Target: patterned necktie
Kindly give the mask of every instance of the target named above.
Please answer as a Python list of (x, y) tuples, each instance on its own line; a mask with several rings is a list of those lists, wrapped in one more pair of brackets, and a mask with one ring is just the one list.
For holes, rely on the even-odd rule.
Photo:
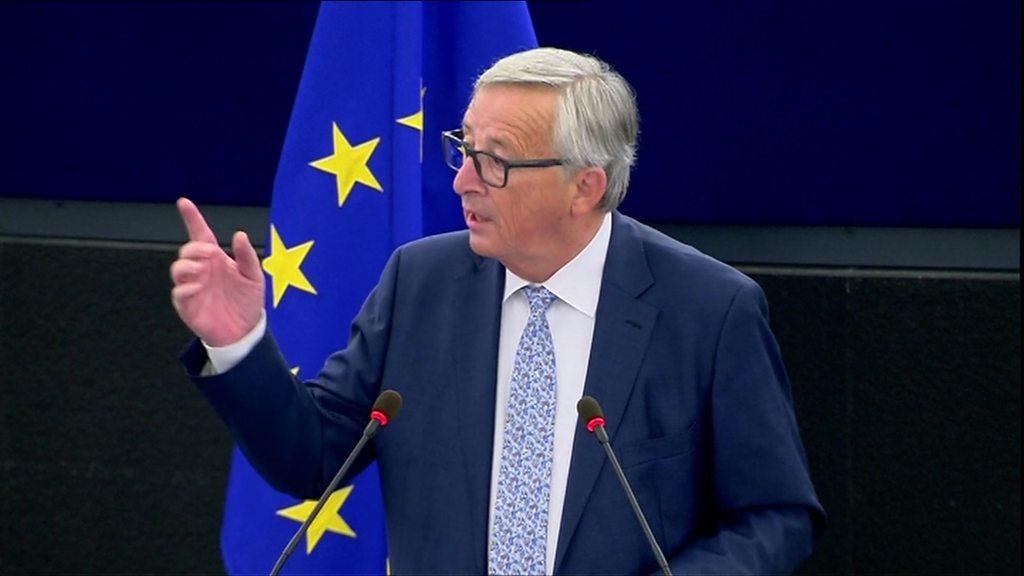
[(545, 312), (555, 298), (545, 287), (524, 287), (530, 306), (530, 315), (519, 342), (515, 358), (506, 410), (501, 461), (495, 501), (493, 531), (489, 553), (489, 574), (545, 574), (545, 568), (556, 397), (555, 350)]

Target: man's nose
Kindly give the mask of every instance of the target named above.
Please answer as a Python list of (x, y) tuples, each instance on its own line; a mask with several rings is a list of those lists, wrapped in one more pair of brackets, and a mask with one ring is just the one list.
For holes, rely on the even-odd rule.
[(472, 161), (468, 157), (458, 171), (453, 182), (453, 188), (456, 194), (461, 196), (470, 192), (474, 192), (479, 193), (484, 189), (485, 185), (477, 173)]

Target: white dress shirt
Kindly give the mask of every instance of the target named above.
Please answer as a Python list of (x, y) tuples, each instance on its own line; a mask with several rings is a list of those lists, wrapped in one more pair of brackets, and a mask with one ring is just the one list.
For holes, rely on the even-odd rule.
[[(576, 404), (583, 394), (595, 322), (595, 316), (611, 232), (611, 214), (606, 214), (601, 227), (587, 246), (569, 262), (541, 284), (557, 297), (546, 311), (553, 341), (556, 367), (556, 401), (546, 557), (546, 573), (552, 574), (567, 484), (574, 436), (579, 427)], [(494, 523), (494, 510), (501, 459), (506, 409), (516, 349), (529, 317), (529, 303), (521, 288), (531, 284), (506, 269), (504, 296), (502, 305), (498, 356), (495, 416), (488, 527), (489, 532), (488, 551)]]
[[(611, 232), (611, 216), (609, 212), (604, 218), (598, 231), (586, 247), (569, 262), (541, 284), (557, 297), (548, 309), (547, 314), (555, 352), (556, 372), (556, 414), (551, 478), (546, 559), (546, 573), (552, 574), (567, 484), (573, 441), (578, 425), (576, 403), (583, 394), (594, 328), (595, 316)], [(491, 481), (488, 526), (488, 551), (493, 527), (493, 515), (501, 457), (506, 409), (513, 364), (520, 337), (529, 317), (529, 304), (521, 289), (530, 283), (506, 269), (505, 286), (501, 312)], [(266, 333), (266, 316), (264, 312), (256, 327), (238, 342), (224, 347), (215, 347), (204, 344), (210, 361), (203, 371), (204, 375), (223, 373), (237, 365), (255, 346)]]

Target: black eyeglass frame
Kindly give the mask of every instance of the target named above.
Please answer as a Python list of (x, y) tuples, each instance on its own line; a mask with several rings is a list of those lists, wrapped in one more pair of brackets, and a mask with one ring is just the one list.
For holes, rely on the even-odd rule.
[[(458, 129), (442, 132), (442, 153), (448, 166), (457, 172), (461, 168), (452, 164), (447, 153), (447, 141), (450, 140), (457, 144), (457, 147), (461, 148), (465, 155), (470, 157), (478, 176), (488, 185), (495, 188), (504, 188), (508, 182), (509, 171), (514, 168), (543, 168), (566, 165), (567, 160), (559, 158), (538, 159), (513, 161), (506, 159), (489, 152), (473, 149), (465, 143), (463, 130)], [(491, 183), (484, 177), (478, 155), (483, 155), (495, 161), (498, 165), (503, 167), (503, 178), (500, 184)]]

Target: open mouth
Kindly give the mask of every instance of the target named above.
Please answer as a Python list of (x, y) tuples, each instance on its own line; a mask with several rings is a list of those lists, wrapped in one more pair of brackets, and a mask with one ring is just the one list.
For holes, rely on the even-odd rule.
[(465, 218), (468, 223), (480, 223), (489, 221), (489, 219), (485, 218), (474, 212), (464, 208)]

